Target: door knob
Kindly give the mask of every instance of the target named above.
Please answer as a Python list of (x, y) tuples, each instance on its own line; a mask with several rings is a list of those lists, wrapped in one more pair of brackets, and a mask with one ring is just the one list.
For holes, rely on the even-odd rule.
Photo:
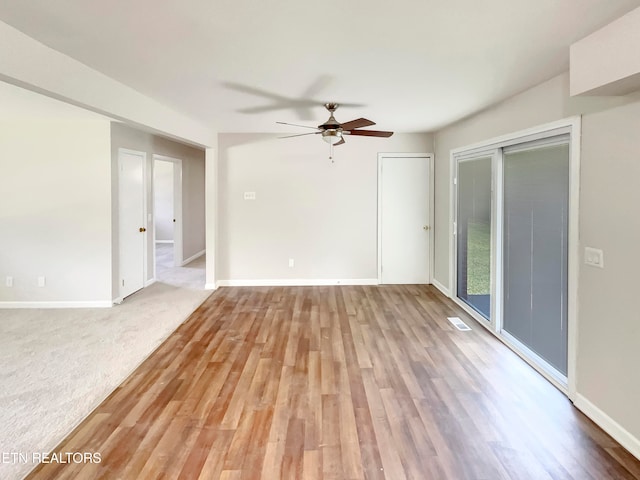
[(423, 228), (423, 230), (427, 231), (428, 229), (429, 231), (430, 226), (428, 225), (424, 225)]
[(146, 228), (142, 227), (140, 227), (139, 230), (139, 232), (146, 232)]

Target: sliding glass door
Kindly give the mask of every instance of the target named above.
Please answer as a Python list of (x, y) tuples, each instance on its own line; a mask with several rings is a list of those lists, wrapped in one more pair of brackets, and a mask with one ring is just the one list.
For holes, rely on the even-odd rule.
[(571, 147), (574, 124), (567, 126), (501, 139), (473, 148), (454, 151), (452, 156), (454, 220), (454, 249), (453, 282), (456, 301), (485, 326), (494, 332), (560, 388), (568, 388), (571, 365), (570, 332), (575, 320), (575, 284), (577, 276), (577, 170)]
[(486, 319), (491, 320), (491, 240), (492, 206), (491, 189), (493, 156), (480, 156), (462, 160), (457, 164), (457, 182), (458, 186), (456, 235), (457, 249), (457, 296)]

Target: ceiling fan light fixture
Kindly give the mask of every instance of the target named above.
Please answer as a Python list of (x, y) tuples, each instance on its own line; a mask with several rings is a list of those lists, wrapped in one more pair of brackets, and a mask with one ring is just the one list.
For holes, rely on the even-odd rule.
[(329, 129), (322, 132), (322, 137), (324, 141), (332, 145), (334, 145), (342, 140), (342, 131), (337, 129)]

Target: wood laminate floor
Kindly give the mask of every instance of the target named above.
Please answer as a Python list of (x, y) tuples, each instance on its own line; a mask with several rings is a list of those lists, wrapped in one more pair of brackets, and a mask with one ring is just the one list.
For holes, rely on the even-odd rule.
[[(640, 479), (640, 463), (578, 411), (556, 389), (430, 286), (344, 286), (334, 287), (220, 288), (146, 361), (117, 390), (56, 448), (56, 452), (100, 452), (101, 463), (40, 464), (28, 479), (177, 479), (390, 479), (536, 479)], [(460, 316), (474, 329), (464, 333), (451, 327), (446, 316)]]

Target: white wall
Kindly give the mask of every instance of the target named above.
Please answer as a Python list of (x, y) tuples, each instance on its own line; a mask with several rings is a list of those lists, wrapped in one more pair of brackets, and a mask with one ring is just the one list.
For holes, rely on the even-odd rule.
[(570, 91), (572, 95), (587, 93), (591, 95), (620, 95), (630, 93), (640, 88), (640, 57), (636, 51), (640, 42), (640, 6), (572, 45), (570, 51), (570, 68), (571, 74)]
[[(328, 159), (329, 146), (316, 136), (282, 139), (270, 134), (220, 134), (218, 139), (219, 151), (218, 177), (219, 197), (218, 217), (219, 225), (217, 279), (221, 281), (282, 280), (377, 279), (377, 152), (431, 152), (433, 146), (430, 134), (397, 134), (388, 139), (364, 138), (348, 138), (346, 144), (335, 148), (335, 164)], [(256, 192), (256, 201), (243, 200), (243, 192)], [(290, 257), (296, 262), (293, 268), (287, 267)]]
[[(56, 101), (13, 87), (3, 85), (1, 99), (18, 100), (26, 94), (29, 98), (29, 113), (24, 112), (16, 119), (0, 118), (0, 273), (0, 302), (17, 302), (24, 306), (53, 306), (67, 303), (108, 306), (111, 302), (111, 208), (110, 121), (86, 118), (83, 112), (78, 112), (78, 119), (73, 118), (73, 107), (64, 106), (63, 119), (54, 120)], [(37, 287), (38, 276), (46, 276), (46, 287)], [(13, 288), (6, 287), (5, 276), (13, 276)], [(39, 114), (40, 101), (43, 115)]]
[[(147, 153), (147, 181), (151, 183), (152, 161), (153, 154), (166, 156), (182, 160), (183, 195), (182, 209), (183, 229), (183, 259), (187, 259), (205, 250), (205, 171), (204, 150), (186, 145), (139, 130), (133, 128), (123, 124), (114, 122), (111, 129), (112, 133), (111, 138), (112, 169), (114, 178), (117, 178), (117, 166), (118, 148), (124, 148)], [(114, 258), (113, 267), (113, 298), (117, 298), (119, 289), (117, 282), (118, 276), (118, 227), (117, 182), (113, 184), (113, 254)], [(148, 275), (146, 280), (152, 280), (154, 259), (151, 254), (153, 250), (153, 236), (149, 234), (147, 247), (149, 254), (147, 268)], [(152, 198), (150, 190), (147, 200), (149, 208), (147, 212), (152, 213)], [(153, 225), (149, 224), (147, 228), (152, 232)]]
[(206, 278), (205, 289), (215, 289), (217, 281), (216, 270), (219, 232), (218, 223), (218, 155), (218, 138), (216, 134), (215, 140), (215, 144), (210, 148), (205, 149), (205, 200), (206, 222), (206, 250), (210, 253), (206, 257)]
[(581, 265), (579, 297), (578, 393), (614, 420), (635, 438), (637, 447), (634, 453), (640, 457), (640, 377), (637, 370), (640, 365), (640, 312), (637, 301), (640, 265), (640, 99), (629, 104), (583, 116), (581, 191), (580, 238), (582, 247), (591, 246), (604, 250), (604, 268), (600, 269)]
[(174, 241), (174, 224), (173, 220), (174, 212), (174, 163), (160, 160), (154, 160), (153, 176), (154, 180), (153, 189), (154, 202), (153, 202), (155, 234), (156, 241)]
[(591, 98), (569, 97), (569, 74), (563, 74), (468, 119), (436, 132), (436, 207), (435, 278), (449, 288), (450, 238), (450, 150), (494, 137), (578, 114), (583, 114), (580, 200), (580, 236), (581, 254), (585, 245), (601, 248), (605, 251), (604, 270), (582, 266), (579, 278), (577, 360), (577, 405), (586, 411), (636, 455), (640, 455), (640, 382), (636, 373), (640, 360), (640, 316), (635, 299), (640, 268), (640, 226), (638, 220), (640, 165), (640, 94), (613, 98)]

